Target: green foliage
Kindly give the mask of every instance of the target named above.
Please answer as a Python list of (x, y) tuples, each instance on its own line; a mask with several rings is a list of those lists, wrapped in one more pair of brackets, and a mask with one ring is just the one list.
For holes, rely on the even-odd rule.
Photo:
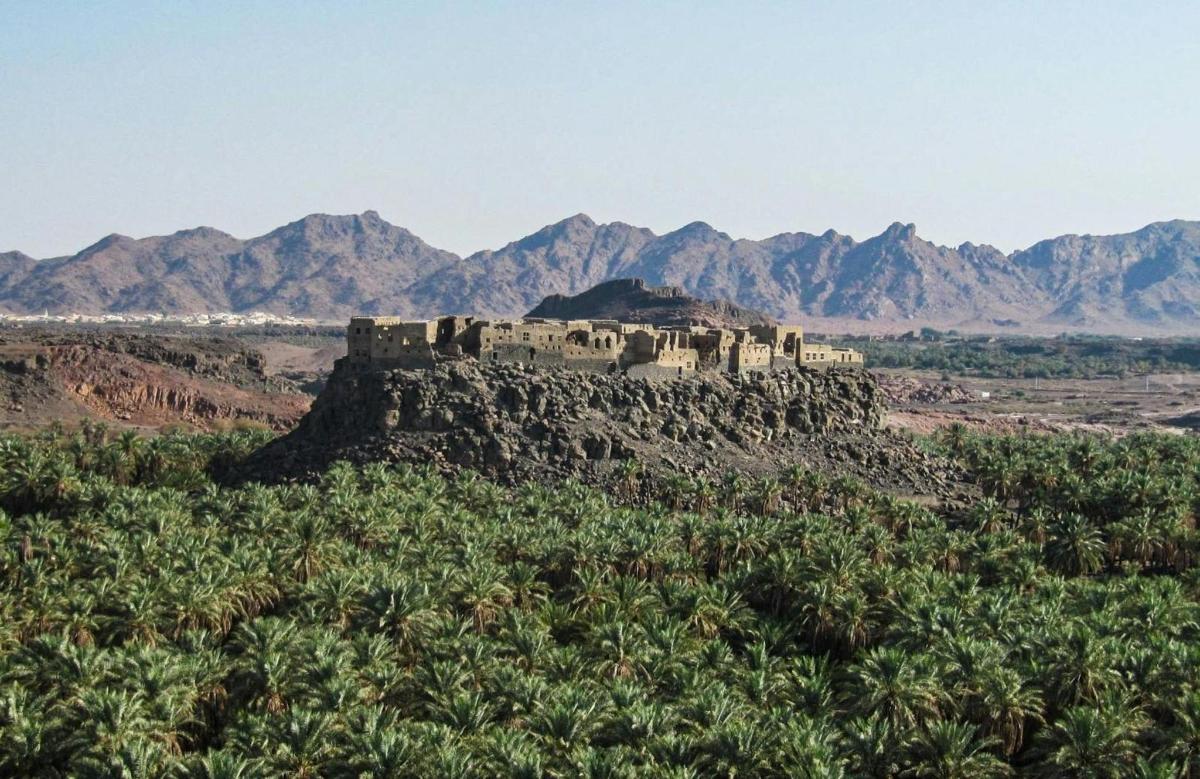
[[(0, 440), (0, 776), (804, 776), (1196, 776), (1200, 774), (1200, 583), (1196, 568), (1200, 443), (1195, 438), (1134, 436), (1118, 441), (1081, 437), (978, 438), (954, 428), (940, 442), (976, 480), (984, 496), (960, 511), (937, 512), (875, 492), (858, 482), (791, 467), (770, 480), (658, 481), (633, 465), (620, 471), (615, 497), (573, 484), (506, 490), (467, 474), (449, 481), (421, 467), (336, 465), (315, 485), (220, 487), (212, 479), (262, 442), (261, 433), (140, 438), (89, 431)], [(621, 502), (648, 493), (658, 500), (635, 509)]]
[(866, 363), (871, 367), (916, 369), (942, 372), (947, 376), (975, 376), (989, 378), (1064, 378), (1085, 379), (1103, 376), (1121, 376), (1168, 372), (1200, 371), (1200, 341), (1182, 338), (1137, 340), (1088, 336), (1066, 336), (1057, 338), (1007, 337), (946, 337), (936, 331), (922, 330), (920, 341), (888, 341), (840, 336), (838, 342), (863, 352)]

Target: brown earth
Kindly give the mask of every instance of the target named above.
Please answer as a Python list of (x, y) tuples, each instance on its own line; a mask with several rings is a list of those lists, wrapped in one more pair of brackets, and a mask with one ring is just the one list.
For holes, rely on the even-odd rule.
[(264, 356), (266, 372), (271, 375), (288, 376), (299, 374), (316, 374), (325, 375), (332, 371), (335, 361), (346, 355), (346, 346), (344, 338), (337, 338), (332, 344), (319, 346), (306, 346), (279, 340), (271, 340), (255, 344), (256, 348)]
[(88, 332), (50, 332), (20, 329), (3, 331), (0, 337), (0, 429), (28, 430), (54, 423), (74, 424), (85, 419), (101, 420), (123, 426), (154, 429), (177, 424), (206, 431), (234, 424), (255, 424), (282, 431), (291, 428), (308, 409), (311, 399), (288, 381), (268, 375), (262, 355), (233, 339)]
[(1084, 431), (1118, 436), (1141, 431), (1180, 434), (1197, 431), (1200, 417), (1200, 373), (1159, 374), (1126, 378), (1062, 379), (987, 378), (959, 376), (946, 383), (935, 372), (880, 368), (874, 372), (889, 400), (888, 428), (928, 435), (958, 422), (977, 432), (999, 433)]

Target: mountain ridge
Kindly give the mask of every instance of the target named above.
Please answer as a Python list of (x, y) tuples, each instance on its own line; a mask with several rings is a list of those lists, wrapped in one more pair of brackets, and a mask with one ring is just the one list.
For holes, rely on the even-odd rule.
[(1007, 254), (989, 245), (964, 242), (954, 249), (923, 240), (912, 223), (897, 222), (862, 242), (829, 228), (824, 233), (784, 232), (758, 240), (733, 237), (699, 220), (663, 234), (622, 222), (599, 223), (580, 212), (499, 247), (463, 256), (431, 246), (406, 228), (388, 223), (375, 210), (351, 215), (312, 214), (246, 240), (207, 225), (139, 239), (113, 233), (70, 256), (36, 260), (18, 251), (0, 253), (0, 309), (15, 313), (109, 313), (162, 311), (174, 313), (257, 310), (337, 320), (354, 313), (426, 317), (441, 313), (517, 316), (551, 295), (574, 295), (612, 279), (635, 277), (706, 300), (722, 299), (784, 321), (819, 319), (874, 325), (931, 325), (983, 328), (999, 324), (1098, 332), (1194, 330), (1200, 323), (1200, 222), (1178, 219), (1155, 222), (1129, 233), (1060, 235)]

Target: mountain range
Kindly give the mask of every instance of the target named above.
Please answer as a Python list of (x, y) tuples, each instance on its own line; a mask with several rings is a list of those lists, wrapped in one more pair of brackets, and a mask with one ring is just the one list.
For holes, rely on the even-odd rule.
[(357, 313), (428, 317), (443, 313), (472, 313), (484, 316), (518, 316), (551, 294), (574, 295), (611, 279), (637, 277), (707, 300), (724, 299), (784, 321), (835, 320), (864, 327), (933, 325), (981, 329), (1009, 327), (1104, 332), (1195, 332), (1200, 324), (1200, 221), (1157, 222), (1132, 233), (1106, 236), (1070, 235), (1049, 239), (1008, 255), (988, 245), (937, 246), (919, 237), (913, 225), (897, 223), (863, 242), (830, 230), (822, 234), (784, 233), (760, 240), (736, 239), (700, 221), (662, 235), (620, 222), (600, 224), (580, 213), (500, 248), (462, 257), (432, 246), (369, 210), (361, 215), (312, 215), (246, 241), (207, 226), (140, 240), (113, 234), (72, 256), (37, 260), (19, 252), (0, 253), (0, 310), (16, 313), (70, 313), (263, 311), (334, 320)]

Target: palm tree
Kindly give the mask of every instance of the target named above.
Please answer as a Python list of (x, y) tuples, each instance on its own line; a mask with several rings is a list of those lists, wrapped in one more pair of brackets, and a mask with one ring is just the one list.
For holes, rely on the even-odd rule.
[(899, 733), (922, 725), (938, 716), (946, 694), (938, 685), (930, 670), (918, 659), (901, 649), (886, 647), (879, 647), (870, 651), (860, 660), (847, 669), (848, 685), (845, 702), (847, 707), (864, 715), (874, 713), (882, 717)]
[(1139, 754), (1136, 741), (1139, 719), (1128, 712), (1116, 712), (1081, 706), (1067, 709), (1058, 720), (1038, 737), (1038, 748), (1045, 765), (1043, 773), (1048, 776), (1093, 777), (1100, 779), (1117, 779), (1128, 774)]
[(1085, 576), (1099, 572), (1103, 568), (1106, 551), (1106, 547), (1101, 532), (1084, 516), (1077, 514), (1068, 514), (1051, 525), (1048, 532), (1049, 538), (1046, 547), (1047, 562), (1054, 569), (1071, 576)]
[(981, 722), (983, 731), (987, 737), (995, 739), (1005, 756), (1011, 757), (1023, 747), (1027, 724), (1041, 725), (1043, 703), (1037, 691), (1024, 685), (1018, 673), (1002, 666), (991, 666), (982, 670), (981, 679), (976, 692), (975, 704), (977, 721)]
[(267, 724), (266, 742), (271, 748), (263, 757), (263, 764), (267, 774), (291, 776), (305, 779), (325, 775), (333, 763), (334, 757), (332, 733), (334, 722), (328, 714), (300, 710), (269, 720)]
[(965, 451), (970, 440), (970, 432), (966, 425), (960, 422), (954, 422), (942, 430), (940, 438), (942, 443), (949, 448), (952, 454), (956, 456), (961, 456)]
[(1161, 743), (1158, 755), (1172, 761), (1178, 768), (1176, 775), (1188, 779), (1200, 776), (1200, 692), (1193, 688), (1188, 688), (1183, 690), (1171, 708), (1169, 720), (1171, 724), (1158, 736)]
[(868, 717), (851, 719), (842, 726), (842, 748), (849, 758), (850, 775), (878, 779), (891, 779), (899, 775), (900, 763), (899, 745), (893, 728), (888, 719), (873, 713)]
[(460, 607), (464, 609), (470, 617), (477, 633), (482, 633), (492, 622), (501, 610), (512, 603), (512, 592), (502, 579), (499, 571), (491, 567), (478, 567), (460, 573), (454, 588)]
[(493, 707), (481, 692), (458, 692), (446, 702), (436, 705), (433, 709), (433, 716), (449, 727), (463, 734), (478, 732), (487, 726), (494, 716)]
[(33, 776), (39, 771), (45, 771), (59, 760), (54, 727), (46, 713), (39, 708), (33, 695), (26, 689), (13, 686), (0, 691), (0, 773), (10, 776)]
[(668, 504), (672, 511), (680, 512), (684, 508), (691, 483), (689, 478), (681, 474), (673, 474), (666, 480), (665, 488)]
[(752, 721), (737, 719), (721, 724), (707, 733), (700, 748), (702, 753), (700, 761), (709, 775), (730, 777), (759, 775), (767, 771), (767, 758), (774, 746), (771, 735), (767, 729)]
[(1112, 525), (1110, 547), (1111, 555), (1114, 561), (1127, 560), (1135, 561), (1144, 569), (1149, 568), (1153, 562), (1163, 560), (1164, 544), (1153, 515), (1148, 512), (1141, 512), (1135, 515), (1126, 517)]
[(770, 478), (763, 478), (757, 483), (755, 489), (755, 507), (759, 516), (768, 516), (775, 513), (778, 509), (780, 501), (784, 493), (782, 485), (777, 480)]
[(291, 526), (293, 533), (288, 540), (288, 546), (285, 554), (290, 561), (290, 566), (297, 580), (302, 583), (306, 582), (326, 567), (330, 559), (339, 553), (339, 547), (329, 530), (328, 522), (323, 515), (313, 512), (305, 511), (295, 513)]
[(617, 472), (620, 495), (627, 502), (633, 502), (638, 493), (643, 474), (643, 468), (640, 462), (632, 458), (628, 458), (620, 461), (617, 467)]
[(590, 731), (595, 727), (596, 721), (593, 716), (597, 707), (596, 703), (577, 693), (574, 693), (555, 698), (539, 712), (535, 713), (530, 725), (531, 729), (556, 749), (568, 750), (584, 742)]
[(1059, 705), (1068, 706), (1079, 703), (1097, 701), (1107, 692), (1120, 686), (1123, 680), (1115, 662), (1115, 649), (1111, 640), (1098, 636), (1087, 626), (1078, 626), (1071, 630), (1066, 640), (1052, 650), (1046, 669), (1051, 682), (1055, 700)]
[(711, 481), (702, 475), (694, 479), (692, 483), (691, 490), (694, 510), (701, 515), (706, 514), (714, 505), (716, 498), (716, 489)]
[(969, 518), (972, 528), (981, 533), (988, 534), (996, 533), (1007, 528), (1009, 524), (1010, 516), (1006, 508), (993, 498), (985, 497), (971, 510)]
[(171, 759), (162, 746), (155, 743), (142, 741), (131, 743), (110, 751), (81, 755), (71, 764), (71, 775), (89, 779), (105, 779), (116, 776), (131, 779), (149, 779), (162, 776)]
[(87, 755), (95, 757), (118, 754), (124, 750), (158, 739), (161, 735), (148, 715), (144, 701), (132, 693), (102, 689), (85, 689), (81, 694), (77, 704), (79, 728), (68, 737), (66, 745), (80, 757)]
[(800, 510), (803, 493), (803, 488), (808, 472), (802, 463), (794, 463), (785, 470), (782, 475), (782, 481), (785, 486), (787, 499), (794, 510)]
[[(230, 487), (211, 482), (267, 438), (240, 432), (124, 441), (138, 455), (125, 472), (122, 446), (64, 434), (0, 439), (0, 578), (0, 775), (160, 776), (369, 775), (941, 776), (1005, 774), (1092, 776), (1198, 776), (1196, 575), (1200, 440), (1149, 436), (1095, 442), (1078, 464), (1075, 440), (1052, 436), (966, 437), (959, 458), (966, 478), (994, 482), (998, 496), (965, 514), (889, 498), (855, 480), (839, 480), (832, 496), (814, 471), (788, 471), (783, 504), (768, 518), (741, 513), (746, 475), (738, 475), (737, 508), (689, 514), (669, 509), (683, 482), (638, 483), (639, 508), (616, 506), (604, 492), (575, 482), (506, 488), (471, 475), (449, 479), (412, 465), (331, 468), (319, 484)], [(680, 508), (711, 509), (702, 480)]]
[(744, 478), (737, 471), (728, 471), (722, 479), (721, 484), (722, 506), (731, 511), (740, 511), (746, 486)]
[(990, 739), (977, 737), (973, 726), (951, 720), (934, 721), (928, 728), (915, 734), (908, 743), (907, 748), (910, 765), (902, 774), (906, 776), (940, 779), (971, 779), (1009, 776), (1013, 772), (1010, 767), (989, 750), (994, 746)]

